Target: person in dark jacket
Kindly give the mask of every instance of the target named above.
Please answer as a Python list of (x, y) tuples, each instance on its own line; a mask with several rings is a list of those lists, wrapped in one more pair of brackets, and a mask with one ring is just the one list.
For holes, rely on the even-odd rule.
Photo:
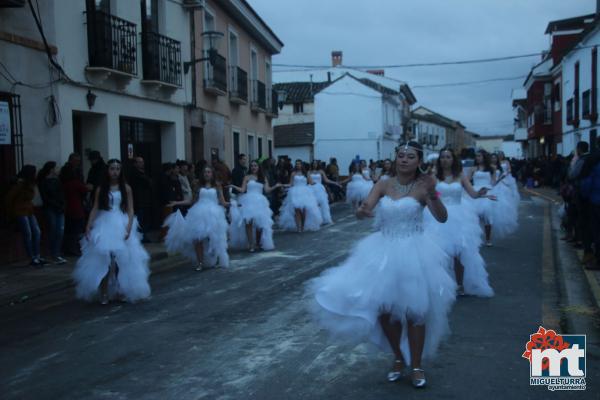
[(61, 250), (64, 233), (65, 215), (64, 216), (65, 206), (65, 199), (62, 184), (58, 178), (57, 165), (55, 161), (47, 161), (38, 174), (37, 180), (40, 193), (43, 203), (43, 208), (48, 228), (48, 235), (51, 255), (55, 264), (63, 264), (68, 261), (62, 257), (62, 250)]
[(92, 193), (95, 193), (97, 187), (101, 185), (102, 181), (106, 175), (107, 171), (107, 166), (102, 157), (99, 151), (91, 151), (88, 156), (88, 158), (92, 165), (89, 170), (87, 179), (86, 183), (93, 186)]
[[(234, 186), (241, 187), (244, 179), (248, 172), (248, 157), (243, 153), (238, 155), (237, 165), (232, 169), (232, 177), (231, 182)], [(234, 194), (238, 194), (239, 193), (236, 189), (232, 189)]]
[(151, 224), (152, 210), (154, 195), (153, 184), (151, 178), (146, 175), (144, 159), (139, 156), (134, 159), (133, 167), (130, 172), (129, 183), (132, 189), (134, 212), (138, 220), (142, 233), (142, 243), (149, 243), (150, 241), (147, 235)]
[(34, 267), (39, 268), (48, 263), (40, 255), (40, 239), (41, 233), (38, 222), (34, 213), (34, 207), (33, 202), (36, 190), (36, 167), (32, 165), (24, 165), (18, 175), (18, 183), (10, 189), (6, 198), (6, 205), (9, 216), (15, 219), (22, 234), (25, 248), (27, 254), (31, 259), (30, 265)]
[(63, 186), (65, 201), (65, 221), (64, 240), (63, 247), (65, 254), (76, 256), (80, 256), (81, 254), (79, 242), (84, 233), (85, 223), (85, 214), (84, 203), (87, 193), (91, 191), (93, 185), (85, 185), (78, 169), (72, 166), (67, 163), (61, 170), (60, 178)]
[(595, 257), (589, 259), (585, 267), (589, 269), (597, 270), (600, 269), (600, 138), (595, 151), (587, 157), (582, 168), (580, 190), (582, 195), (589, 205), (590, 223), (594, 248)]

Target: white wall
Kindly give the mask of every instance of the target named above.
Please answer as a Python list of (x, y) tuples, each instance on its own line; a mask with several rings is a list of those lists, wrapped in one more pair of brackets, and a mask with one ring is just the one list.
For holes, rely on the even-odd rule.
[(383, 133), (383, 115), (381, 94), (350, 77), (346, 76), (315, 95), (315, 134), (314, 147), (315, 159), (327, 160), (331, 157), (336, 157), (341, 169), (345, 171), (350, 162), (358, 154), (362, 159), (377, 158), (377, 145)]
[(523, 159), (524, 157), (523, 153), (522, 152), (522, 147), (520, 142), (512, 141), (503, 141), (502, 144), (501, 149), (504, 153), (506, 157), (510, 158)]
[(272, 120), (272, 126), (276, 126), (283, 125), (305, 123), (314, 122), (314, 102), (304, 102), (303, 105), (303, 113), (293, 114), (293, 108), (294, 110), (293, 104), (288, 104), (284, 105), (283, 109), (279, 111), (278, 117)]
[(275, 158), (282, 156), (287, 156), (293, 161), (300, 159), (309, 163), (312, 159), (311, 146), (298, 146), (296, 147), (274, 147), (274, 154)]
[[(591, 56), (592, 50), (589, 46), (600, 45), (600, 29), (595, 32), (578, 45), (586, 48), (580, 48), (572, 51), (563, 58), (562, 65), (562, 124), (563, 138), (562, 155), (568, 155), (575, 149), (576, 143), (583, 140), (589, 142), (589, 136), (591, 125), (590, 121), (582, 118), (582, 93), (591, 88)], [(579, 62), (579, 117), (580, 123), (577, 129), (572, 125), (567, 125), (566, 120), (567, 101), (573, 97), (574, 85), (574, 72), (576, 62)], [(598, 104), (600, 104), (600, 91), (598, 91)], [(600, 76), (600, 64), (596, 76)]]

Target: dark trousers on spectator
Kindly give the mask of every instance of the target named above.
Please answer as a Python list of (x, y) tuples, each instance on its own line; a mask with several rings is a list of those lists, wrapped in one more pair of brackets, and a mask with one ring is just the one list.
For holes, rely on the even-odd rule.
[(590, 206), (591, 222), (592, 234), (595, 254), (596, 264), (600, 266), (600, 204), (591, 204)]
[(80, 244), (79, 242), (82, 237), (84, 233), (85, 227), (85, 218), (79, 218), (65, 217), (65, 231), (63, 247), (65, 255), (66, 254), (77, 256), (81, 256)]
[(579, 198), (576, 205), (577, 207), (577, 215), (576, 234), (577, 240), (582, 242), (584, 253), (588, 254), (592, 252), (592, 236), (591, 213), (591, 205), (589, 202)]
[(139, 206), (141, 207), (136, 207), (135, 212), (142, 235), (142, 241), (148, 241), (147, 233), (149, 232), (151, 223), (152, 211), (152, 207), (143, 206)]
[(28, 216), (18, 216), (17, 219), (18, 225), (23, 237), (24, 244), (27, 255), (31, 258), (35, 258), (40, 256), (40, 240), (41, 232), (35, 215), (30, 215)]
[(61, 256), (61, 249), (64, 235), (65, 225), (65, 217), (63, 212), (57, 211), (50, 209), (46, 209), (45, 213), (48, 229), (48, 236), (50, 248), (51, 255), (55, 258)]

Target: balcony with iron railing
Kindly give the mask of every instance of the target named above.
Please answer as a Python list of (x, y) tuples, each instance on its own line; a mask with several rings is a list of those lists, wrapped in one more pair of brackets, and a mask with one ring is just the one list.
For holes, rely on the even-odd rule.
[(213, 64), (206, 62), (204, 69), (205, 74), (204, 83), (204, 88), (205, 92), (216, 95), (227, 95), (227, 69), (226, 60), (223, 56), (216, 54)]
[(135, 24), (126, 20), (98, 10), (87, 11), (88, 54), (89, 58), (89, 65), (86, 69), (89, 71), (99, 71), (111, 73), (115, 73), (122, 76), (131, 77), (137, 74), (137, 30)]
[(231, 103), (238, 104), (246, 104), (248, 100), (248, 84), (247, 73), (238, 66), (229, 66), (229, 98)]
[(258, 80), (251, 80), (251, 110), (257, 112), (266, 112), (266, 88), (264, 83)]
[(278, 103), (278, 94), (276, 90), (272, 89), (269, 91), (271, 92), (269, 98), (270, 96), (270, 106), (267, 107), (267, 116), (272, 118), (278, 116), (278, 110), (279, 112)]
[(175, 87), (181, 87), (182, 83), (182, 74), (181, 45), (179, 41), (170, 38), (151, 31), (142, 31), (142, 38), (143, 83), (152, 84), (165, 85)]

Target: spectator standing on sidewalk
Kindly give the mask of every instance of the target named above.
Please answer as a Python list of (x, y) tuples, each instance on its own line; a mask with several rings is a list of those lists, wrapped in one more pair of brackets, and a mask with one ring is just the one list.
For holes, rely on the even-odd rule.
[[(248, 157), (243, 153), (238, 155), (237, 164), (232, 171), (232, 178), (231, 182), (234, 186), (241, 187), (243, 183), (244, 178), (248, 172)], [(233, 189), (233, 193), (237, 195), (239, 192), (235, 189)]]
[(193, 198), (194, 194), (193, 195), (191, 184), (188, 178), (188, 163), (183, 160), (179, 160), (175, 163), (178, 168), (178, 177), (180, 184), (183, 197), (183, 200), (187, 202), (188, 200), (190, 203)]
[(90, 161), (92, 165), (89, 170), (87, 179), (86, 183), (92, 186), (93, 193), (95, 193), (96, 188), (100, 186), (106, 174), (107, 166), (102, 157), (99, 151), (91, 151), (88, 156), (88, 160)]
[(574, 205), (576, 212), (576, 222), (575, 226), (576, 242), (576, 248), (583, 248), (584, 252), (584, 263), (588, 263), (593, 256), (592, 249), (592, 236), (591, 232), (592, 228), (590, 222), (590, 203), (582, 196), (581, 189), (582, 170), (587, 158), (589, 155), (589, 146), (587, 142), (582, 141), (577, 143), (576, 150), (576, 154), (572, 161), (569, 173), (569, 178), (573, 184), (574, 196)]
[(37, 268), (41, 267), (47, 263), (40, 255), (40, 239), (41, 233), (38, 222), (34, 213), (34, 199), (36, 192), (36, 167), (32, 165), (24, 165), (18, 175), (18, 179), (17, 184), (10, 189), (6, 198), (8, 215), (15, 219), (22, 234), (25, 248), (27, 254), (31, 260), (30, 265)]
[(92, 185), (85, 185), (82, 180), (80, 170), (72, 164), (68, 163), (61, 169), (60, 178), (64, 190), (65, 206), (65, 224), (63, 250), (65, 254), (76, 256), (80, 256), (81, 254), (79, 241), (83, 235), (85, 227), (85, 216), (84, 203), (87, 193), (92, 190)]
[(43, 208), (48, 230), (47, 235), (49, 239), (50, 251), (52, 257), (55, 264), (64, 264), (67, 260), (62, 257), (62, 243), (64, 235), (65, 219), (65, 199), (62, 184), (58, 178), (57, 165), (55, 161), (47, 161), (38, 174), (37, 180), (40, 193), (43, 203)]
[(132, 189), (133, 196), (134, 212), (138, 220), (142, 234), (142, 243), (151, 243), (147, 235), (152, 221), (152, 208), (154, 196), (152, 179), (146, 175), (144, 159), (140, 156), (139, 156), (134, 159), (133, 167), (130, 172), (129, 183)]
[(595, 151), (587, 157), (582, 168), (581, 177), (581, 192), (583, 197), (589, 204), (590, 223), (595, 257), (588, 257), (586, 268), (596, 270), (600, 269), (600, 138)]

